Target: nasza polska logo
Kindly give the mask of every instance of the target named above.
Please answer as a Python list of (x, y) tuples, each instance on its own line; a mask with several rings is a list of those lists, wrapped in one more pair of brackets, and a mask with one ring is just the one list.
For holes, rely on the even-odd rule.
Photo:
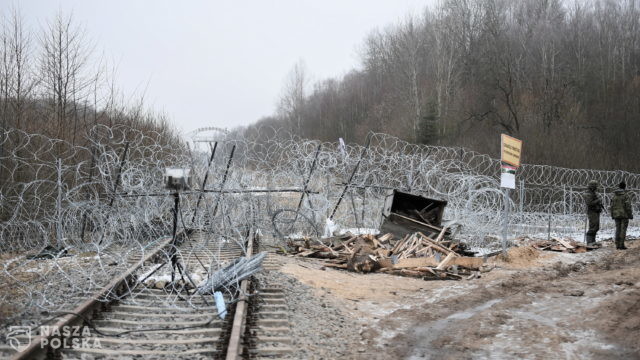
[[(93, 337), (89, 328), (85, 326), (42, 326), (39, 333), (45, 336), (40, 342), (41, 347), (49, 347), (53, 349), (76, 349), (101, 348), (101, 346), (99, 338)], [(32, 336), (30, 327), (26, 326), (10, 326), (7, 338), (9, 345), (18, 352), (24, 351), (30, 343)]]
[(30, 344), (31, 340), (31, 328), (28, 326), (10, 326), (9, 331), (6, 338), (10, 346), (15, 350), (19, 352), (23, 351)]

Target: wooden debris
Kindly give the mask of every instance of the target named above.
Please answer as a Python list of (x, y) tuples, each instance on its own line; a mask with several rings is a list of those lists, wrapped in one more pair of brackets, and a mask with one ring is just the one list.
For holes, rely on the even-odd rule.
[(449, 253), (438, 265), (436, 268), (438, 270), (446, 270), (447, 268), (450, 264), (452, 260), (455, 256), (454, 253)]
[(377, 261), (374, 256), (364, 254), (360, 254), (352, 257), (348, 260), (347, 265), (347, 269), (355, 272), (366, 273), (372, 272), (378, 269), (379, 265)]
[(416, 258), (407, 258), (399, 260), (396, 264), (392, 264), (391, 267), (395, 269), (409, 268), (420, 267), (434, 267), (438, 265), (438, 263), (434, 257), (418, 257)]
[(539, 250), (556, 251), (560, 252), (577, 253), (582, 253), (593, 250), (599, 248), (599, 246), (589, 245), (582, 243), (576, 242), (575, 240), (569, 239), (552, 238), (551, 240), (540, 240), (531, 242), (531, 246)]
[(389, 240), (393, 239), (393, 235), (389, 233), (387, 234), (383, 235), (377, 239), (382, 243), (388, 242)]
[(575, 247), (565, 240), (558, 238), (557, 239), (553, 239), (555, 240), (565, 247), (565, 248), (570, 249), (575, 249)]
[(377, 271), (395, 275), (415, 277), (427, 280), (448, 279), (458, 280), (469, 276), (474, 271), (480, 271), (484, 263), (483, 258), (463, 256), (455, 250), (460, 250), (464, 255), (464, 245), (450, 240), (445, 240), (445, 235), (448, 231), (446, 227), (440, 230), (435, 240), (421, 232), (416, 232), (405, 236), (401, 239), (394, 239), (393, 234), (382, 234), (378, 236), (368, 235), (354, 235), (328, 238), (321, 241), (297, 240), (289, 242), (290, 253), (295, 253), (299, 256), (326, 259), (325, 266), (333, 268), (346, 269), (356, 272), (365, 273)]
[(327, 267), (343, 269), (347, 269), (349, 267), (345, 264), (337, 264), (327, 263), (323, 266)]

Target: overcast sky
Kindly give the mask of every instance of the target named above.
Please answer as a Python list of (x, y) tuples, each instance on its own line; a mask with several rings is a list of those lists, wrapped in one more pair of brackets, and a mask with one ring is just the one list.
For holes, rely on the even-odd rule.
[(16, 2), (33, 30), (38, 29), (59, 10), (73, 13), (74, 20), (86, 29), (86, 35), (96, 46), (96, 52), (117, 65), (117, 83), (126, 94), (145, 92), (148, 105), (165, 112), (183, 133), (204, 126), (234, 127), (251, 123), (263, 116), (272, 114), (286, 76), (298, 59), (304, 60), (313, 81), (338, 76), (359, 65), (358, 48), (367, 34), (376, 27), (382, 28), (412, 12), (419, 13), (430, 0), (353, 0), (205, 1), (64, 0), (28, 0)]

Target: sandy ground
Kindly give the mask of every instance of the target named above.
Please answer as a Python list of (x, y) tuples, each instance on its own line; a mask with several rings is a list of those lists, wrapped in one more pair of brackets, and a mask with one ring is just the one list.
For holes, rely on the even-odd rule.
[(281, 271), (314, 288), (317, 295), (329, 298), (348, 317), (355, 320), (359, 327), (354, 329), (361, 337), (342, 358), (369, 359), (640, 359), (640, 241), (628, 242), (629, 250), (617, 251), (609, 244), (598, 250), (582, 254), (541, 252), (529, 247), (511, 249), (509, 258), (492, 260), (496, 268), (477, 279), (456, 281), (426, 281), (377, 273), (364, 275), (323, 267), (320, 260), (281, 257), (284, 265)]
[[(298, 351), (294, 358), (319, 359), (640, 359), (640, 241), (628, 242), (629, 250), (617, 252), (609, 242), (604, 248), (584, 254), (541, 252), (530, 247), (511, 248), (508, 257), (490, 260), (496, 267), (477, 279), (456, 281), (427, 281), (378, 273), (364, 275), (324, 267), (322, 260), (280, 256), (282, 276), (272, 273), (275, 283), (285, 283), (290, 305), (293, 345)], [(47, 316), (46, 312), (18, 311), (16, 301), (26, 296), (14, 282), (30, 283), (35, 291), (40, 285), (48, 298), (61, 300), (67, 297), (69, 289), (49, 286), (34, 276), (50, 266), (48, 261), (32, 262), (17, 269), (16, 254), (4, 254), (0, 259), (3, 271), (9, 271), (15, 278), (0, 277), (0, 287), (14, 290), (15, 295), (5, 291), (0, 294), (0, 320), (34, 319)], [(91, 262), (92, 255), (81, 260)]]

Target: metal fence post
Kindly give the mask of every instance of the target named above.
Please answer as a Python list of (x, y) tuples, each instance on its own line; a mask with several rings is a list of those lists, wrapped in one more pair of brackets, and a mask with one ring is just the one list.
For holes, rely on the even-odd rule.
[(505, 187), (504, 194), (504, 215), (503, 222), (502, 245), (502, 250), (503, 254), (506, 254), (507, 245), (508, 227), (509, 221), (510, 205), (509, 201), (510, 197), (510, 189)]
[(567, 213), (567, 208), (566, 203), (567, 205), (566, 198), (566, 185), (563, 185), (563, 215), (566, 215)]
[(569, 187), (568, 198), (569, 196), (569, 214), (573, 214), (574, 209), (573, 208), (573, 191), (572, 187)]
[(62, 176), (61, 159), (58, 158), (56, 162), (57, 178), (57, 188), (56, 211), (56, 248), (62, 244), (62, 184)]
[(519, 211), (521, 215), (523, 214), (524, 202), (525, 191), (524, 188), (525, 185), (524, 180), (521, 180), (520, 183), (519, 206)]
[(548, 208), (548, 235), (547, 240), (550, 240), (551, 224), (551, 203), (549, 203)]

